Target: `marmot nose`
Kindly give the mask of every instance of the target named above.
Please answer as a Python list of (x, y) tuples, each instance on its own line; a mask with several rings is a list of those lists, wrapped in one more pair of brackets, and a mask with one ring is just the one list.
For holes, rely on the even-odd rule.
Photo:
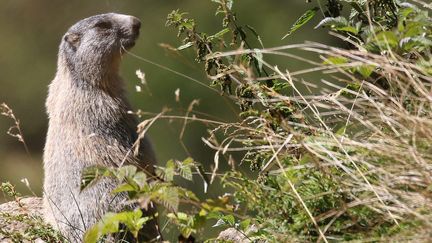
[(134, 17), (132, 17), (132, 27), (133, 33), (137, 34), (138, 32), (139, 34), (139, 30), (141, 26), (141, 22), (138, 18)]

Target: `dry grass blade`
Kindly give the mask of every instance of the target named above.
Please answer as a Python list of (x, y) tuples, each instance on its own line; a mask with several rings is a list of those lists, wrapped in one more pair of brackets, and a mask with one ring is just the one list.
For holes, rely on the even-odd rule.
[(0, 104), (0, 114), (13, 120), (14, 121), (14, 125), (9, 128), (7, 132), (7, 134), (18, 139), (18, 141), (22, 143), (28, 155), (29, 151), (26, 143), (20, 126), (20, 122), (15, 116), (12, 109), (5, 103), (1, 103), (3, 104)]

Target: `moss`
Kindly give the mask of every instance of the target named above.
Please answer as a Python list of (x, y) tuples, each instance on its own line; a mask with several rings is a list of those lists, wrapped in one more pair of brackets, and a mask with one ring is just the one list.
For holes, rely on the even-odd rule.
[(66, 240), (62, 237), (60, 233), (44, 222), (42, 218), (38, 216), (32, 216), (28, 214), (18, 214), (16, 215), (8, 213), (0, 212), (0, 221), (5, 227), (0, 227), (0, 235), (5, 238), (8, 238), (14, 242), (23, 242), (30, 241), (32, 242), (38, 239), (40, 239), (46, 242), (66, 242)]

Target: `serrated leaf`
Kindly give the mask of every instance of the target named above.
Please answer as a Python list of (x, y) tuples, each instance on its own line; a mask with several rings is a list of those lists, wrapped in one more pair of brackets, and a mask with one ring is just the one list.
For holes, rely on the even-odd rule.
[(282, 39), (282, 40), (284, 39), (293, 33), (301, 27), (312, 19), (316, 14), (316, 12), (320, 9), (316, 7), (307, 11), (293, 24), (291, 28), (288, 32)]
[(137, 168), (135, 166), (131, 165), (127, 165), (119, 168), (118, 169), (116, 173), (116, 177), (120, 180), (124, 180), (126, 178), (131, 178), (136, 174)]
[(91, 184), (96, 181), (103, 177), (112, 175), (111, 171), (109, 168), (101, 166), (92, 166), (85, 168), (82, 172), (81, 177), (81, 181), (80, 190), (84, 189)]
[(88, 230), (87, 231), (84, 236), (84, 243), (95, 243), (101, 238), (106, 235), (118, 232), (119, 230), (119, 224), (122, 223), (127, 226), (127, 227), (133, 234), (137, 233), (137, 227), (140, 226), (134, 223), (139, 220), (142, 215), (141, 210), (137, 209), (138, 210), (118, 213), (108, 213), (104, 215), (102, 219)]
[(123, 223), (127, 228), (134, 236), (136, 238), (144, 222), (148, 221), (149, 219), (150, 218), (144, 219), (140, 217), (142, 217), (142, 213), (141, 209), (138, 208), (131, 212), (121, 212), (125, 214), (122, 215), (123, 218), (120, 218), (120, 223)]
[(418, 37), (410, 37), (404, 38), (400, 40), (399, 45), (400, 47), (407, 51), (411, 51), (413, 49), (420, 51), (424, 50), (424, 49), (432, 46), (432, 40), (430, 40), (425, 37), (421, 36), (416, 36)]
[(336, 27), (340, 28), (341, 27), (349, 26), (349, 24), (345, 17), (340, 16), (338, 17), (327, 17), (320, 21), (314, 28), (316, 29), (320, 27), (323, 27), (328, 26), (333, 28)]
[(384, 49), (387, 49), (387, 47), (394, 48), (396, 48), (398, 45), (399, 44), (398, 39), (395, 33), (391, 31), (382, 31), (376, 35), (375, 44)]
[(188, 158), (181, 162), (179, 162), (180, 164), (179, 168), (180, 176), (187, 180), (192, 181), (192, 176), (193, 178), (192, 171), (192, 166), (194, 166), (194, 161), (191, 157)]
[(182, 198), (194, 201), (200, 201), (200, 199), (191, 191), (184, 188), (178, 187), (177, 188), (179, 196), (179, 198)]
[(247, 219), (246, 219), (240, 222), (239, 226), (240, 230), (245, 231), (243, 232), (247, 231), (248, 227), (249, 228), (251, 221), (251, 219), (249, 218)]
[(172, 187), (162, 187), (157, 191), (156, 200), (157, 200), (163, 205), (169, 209), (175, 212), (178, 210), (179, 200), (179, 195), (177, 189)]
[(358, 33), (361, 26), (358, 22), (356, 26), (351, 26), (346, 18), (341, 16), (337, 16), (339, 17), (327, 17), (320, 21), (315, 27), (315, 29), (319, 28), (320, 27), (329, 27), (334, 30), (348, 32), (355, 34), (359, 34)]
[(134, 175), (133, 180), (139, 187), (139, 189), (142, 189), (144, 186), (148, 184), (147, 181), (147, 176), (144, 172), (140, 171)]
[(173, 181), (173, 179), (175, 172), (175, 162), (173, 160), (169, 160), (166, 164), (166, 168), (163, 169), (163, 175), (162, 175), (164, 180), (167, 181)]
[(182, 166), (179, 168), (180, 172), (180, 176), (187, 180), (192, 181), (193, 177), (192, 172), (192, 170), (190, 166)]
[(226, 215), (222, 218), (225, 222), (226, 223), (230, 225), (230, 226), (234, 226), (235, 222), (235, 219), (233, 215)]
[(103, 217), (103, 219), (86, 231), (83, 241), (85, 243), (96, 243), (99, 239), (105, 235), (113, 233), (118, 232), (119, 228), (119, 221), (114, 219), (115, 215), (111, 213), (109, 213)]

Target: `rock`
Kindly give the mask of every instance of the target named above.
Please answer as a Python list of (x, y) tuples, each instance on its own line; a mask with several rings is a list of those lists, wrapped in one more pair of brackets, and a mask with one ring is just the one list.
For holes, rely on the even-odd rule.
[(29, 197), (27, 198), (20, 198), (15, 201), (8, 202), (0, 205), (0, 242), (35, 242), (39, 243), (48, 242), (65, 242), (61, 235), (43, 221), (42, 216), (42, 199), (37, 197)]
[(228, 241), (238, 243), (247, 243), (251, 242), (251, 241), (247, 239), (245, 235), (241, 234), (239, 231), (234, 228), (229, 228), (223, 231), (219, 234), (217, 239), (220, 240)]

